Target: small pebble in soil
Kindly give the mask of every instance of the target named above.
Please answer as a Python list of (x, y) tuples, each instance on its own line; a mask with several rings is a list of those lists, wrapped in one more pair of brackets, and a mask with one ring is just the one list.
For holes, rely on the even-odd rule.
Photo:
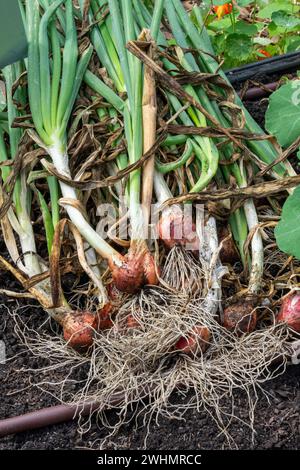
[(6, 346), (4, 341), (2, 340), (0, 340), (0, 364), (2, 365), (6, 364)]

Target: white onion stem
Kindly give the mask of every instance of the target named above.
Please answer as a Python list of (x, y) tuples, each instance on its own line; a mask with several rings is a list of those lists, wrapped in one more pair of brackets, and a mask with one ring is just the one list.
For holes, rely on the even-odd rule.
[(173, 197), (173, 196), (167, 184), (164, 179), (163, 175), (155, 170), (154, 177), (154, 189), (156, 197), (157, 200), (159, 204), (162, 204), (167, 200)]
[(252, 238), (251, 245), (251, 251), (252, 255), (251, 268), (249, 283), (249, 287), (248, 292), (251, 294), (258, 294), (261, 288), (261, 284), (262, 280), (264, 263), (264, 255), (262, 238), (258, 228), (259, 223), (257, 214), (255, 206), (253, 200), (248, 199), (244, 204), (244, 209), (247, 221), (248, 227), (250, 232), (256, 228), (257, 228)]
[[(80, 210), (75, 207), (67, 204), (65, 208), (71, 220), (83, 237), (89, 244), (92, 247), (104, 258), (109, 259), (115, 258), (118, 254), (90, 225), (80, 211)], [(67, 154), (62, 149), (62, 145), (58, 142), (47, 150), (57, 171), (62, 175), (68, 178), (71, 178)], [(60, 185), (63, 197), (67, 199), (78, 201), (75, 189), (64, 182), (60, 181)]]

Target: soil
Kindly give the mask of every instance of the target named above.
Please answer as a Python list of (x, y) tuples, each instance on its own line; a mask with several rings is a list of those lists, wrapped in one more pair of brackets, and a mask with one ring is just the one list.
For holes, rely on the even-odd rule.
[[(188, 411), (182, 421), (163, 418), (157, 422), (151, 421), (147, 430), (142, 423), (132, 422), (123, 426), (116, 436), (109, 438), (103, 445), (103, 440), (107, 433), (93, 421), (90, 430), (84, 435), (80, 435), (76, 422), (70, 422), (12, 436), (0, 439), (0, 450), (9, 449), (23, 450), (28, 449), (52, 449), (99, 448), (100, 444), (105, 449), (139, 449), (144, 448), (162, 450), (219, 449), (228, 448), (228, 443), (210, 416), (204, 412)], [(57, 400), (52, 396), (43, 392), (39, 388), (32, 386), (37, 380), (35, 370), (45, 365), (45, 361), (32, 356), (21, 343), (15, 331), (15, 325), (11, 312), (18, 310), (27, 324), (51, 332), (51, 326), (44, 312), (39, 308), (30, 306), (28, 301), (16, 301), (0, 295), (0, 338), (5, 344), (7, 360), (6, 364), (0, 364), (0, 386), (1, 396), (0, 419), (18, 415), (31, 411), (58, 404)], [(269, 398), (259, 394), (255, 417), (255, 434), (252, 441), (252, 434), (248, 427), (236, 421), (231, 424), (230, 432), (237, 446), (241, 449), (300, 449), (300, 366), (289, 366), (284, 374), (271, 381), (265, 386)], [(245, 103), (253, 115), (262, 125), (266, 104), (266, 99), (259, 103)], [(246, 417), (247, 399), (241, 392), (235, 395), (235, 405), (241, 417)], [(17, 290), (18, 286), (15, 280), (6, 273), (0, 272), (0, 284), (2, 288)], [(117, 418), (116, 412), (110, 411), (106, 415), (111, 423)], [(31, 373), (24, 374), (21, 370), (27, 367), (32, 369)], [(50, 372), (52, 381), (56, 376), (55, 370)], [(179, 394), (173, 398), (178, 401), (183, 399)], [(3, 254), (4, 246), (0, 244), (0, 248)]]

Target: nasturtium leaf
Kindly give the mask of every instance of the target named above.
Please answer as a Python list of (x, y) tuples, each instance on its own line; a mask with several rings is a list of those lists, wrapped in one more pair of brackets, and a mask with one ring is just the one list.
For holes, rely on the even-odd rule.
[(294, 15), (288, 13), (288, 12), (281, 10), (273, 12), (271, 17), (273, 22), (276, 24), (274, 25), (287, 29), (292, 29), (299, 25), (300, 25), (300, 18), (299, 18)]
[(251, 55), (253, 48), (252, 42), (250, 37), (244, 34), (233, 33), (228, 35), (226, 39), (226, 51), (229, 57), (237, 59), (237, 58), (242, 61), (247, 59)]
[(254, 2), (252, 1), (254, 0), (237, 0), (237, 2), (236, 2), (238, 6), (243, 7), (245, 7)]
[(296, 80), (288, 82), (271, 95), (268, 109), (266, 113), (266, 127), (269, 132), (275, 136), (280, 144), (284, 147), (291, 145), (300, 135), (300, 80)]
[(273, 38), (277, 36), (279, 40), (279, 38), (286, 32), (286, 29), (283, 27), (277, 25), (272, 21), (267, 25), (268, 35)]
[(298, 36), (290, 36), (292, 37), (287, 37), (286, 51), (287, 53), (292, 52), (300, 51), (300, 37)]
[(257, 34), (258, 30), (257, 26), (254, 24), (247, 23), (244, 21), (237, 21), (234, 27), (233, 25), (228, 29), (228, 33), (233, 33), (244, 34), (250, 36), (254, 36)]
[(262, 19), (266, 18), (270, 19), (272, 15), (274, 12), (279, 10), (288, 12), (292, 14), (298, 11), (299, 11), (299, 7), (296, 6), (291, 3), (293, 2), (287, 2), (287, 0), (282, 0), (278, 1), (273, 1), (267, 5), (258, 12), (258, 18), (262, 18)]
[(275, 236), (277, 244), (281, 251), (300, 259), (300, 187), (297, 187), (293, 193), (287, 199), (282, 209), (282, 215), (280, 221), (275, 229)]
[(226, 36), (223, 34), (218, 34), (214, 36), (213, 41), (213, 46), (216, 53), (217, 54), (221, 54), (225, 51), (226, 47)]
[(227, 1), (229, 0), (212, 0), (214, 1), (208, 0), (204, 0), (201, 2), (205, 5), (210, 7), (215, 6), (220, 6), (225, 4), (230, 2)]
[(213, 30), (214, 31), (224, 31), (228, 29), (231, 25), (231, 20), (229, 16), (227, 16), (219, 20), (216, 19), (209, 24), (209, 28)]
[(271, 44), (268, 46), (264, 47), (264, 48), (271, 56), (272, 57), (276, 57), (274, 56), (278, 55), (278, 45), (276, 44)]

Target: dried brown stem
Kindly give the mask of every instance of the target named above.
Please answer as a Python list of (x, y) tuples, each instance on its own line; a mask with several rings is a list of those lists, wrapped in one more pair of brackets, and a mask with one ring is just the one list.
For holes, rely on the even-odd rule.
[(297, 150), (300, 144), (300, 135), (296, 140), (296, 141), (291, 144), (281, 155), (270, 164), (263, 170), (259, 172), (257, 176), (262, 177), (263, 176), (271, 170), (276, 165), (281, 163), (287, 159), (291, 154)]
[(153, 155), (167, 136), (167, 130), (163, 130), (156, 140), (152, 148), (147, 152), (136, 162), (128, 166), (123, 170), (118, 171), (116, 175), (110, 176), (101, 180), (78, 181), (74, 181), (74, 179), (68, 178), (61, 174), (55, 169), (54, 165), (49, 162), (45, 159), (42, 160), (42, 164), (51, 175), (56, 176), (58, 180), (64, 182), (70, 186), (78, 189), (84, 191), (114, 186), (118, 182), (123, 179), (127, 176), (132, 172), (142, 167), (147, 160)]
[(128, 50), (142, 61), (144, 65), (152, 69), (152, 70), (156, 75), (159, 82), (174, 95), (185, 103), (188, 102), (202, 113), (211, 123), (215, 129), (219, 131), (226, 136), (252, 160), (253, 160), (260, 169), (264, 169), (265, 166), (258, 157), (231, 133), (229, 129), (221, 126), (216, 118), (209, 113), (200, 103), (183, 88), (177, 80), (165, 71), (153, 60), (144, 52), (145, 46), (145, 42), (133, 41), (129, 41), (126, 46)]
[[(205, 136), (213, 138), (224, 138), (225, 134), (220, 130), (218, 130), (213, 127), (208, 127), (202, 128), (193, 126), (173, 125), (168, 125), (167, 129), (170, 134), (181, 135), (179, 134)], [(257, 141), (266, 140), (270, 140), (274, 138), (268, 135), (254, 134), (242, 129), (236, 128), (230, 128), (230, 133), (240, 139)]]
[(185, 202), (197, 201), (204, 202), (221, 201), (225, 199), (241, 199), (243, 200), (251, 198), (258, 199), (262, 198), (282, 192), (299, 185), (300, 183), (300, 175), (293, 176), (284, 178), (279, 181), (270, 181), (249, 186), (243, 188), (227, 189), (223, 189), (192, 194), (187, 194), (167, 200), (164, 205), (179, 204)]
[[(4, 270), (10, 272), (20, 283), (25, 289), (26, 287), (27, 279), (25, 275), (22, 274), (19, 270), (15, 268), (4, 258), (0, 255), (0, 267)], [(50, 301), (49, 297), (45, 294), (42, 293), (39, 289), (34, 287), (30, 287), (28, 290), (31, 295), (42, 305), (44, 309), (48, 310), (53, 308), (53, 306)]]

